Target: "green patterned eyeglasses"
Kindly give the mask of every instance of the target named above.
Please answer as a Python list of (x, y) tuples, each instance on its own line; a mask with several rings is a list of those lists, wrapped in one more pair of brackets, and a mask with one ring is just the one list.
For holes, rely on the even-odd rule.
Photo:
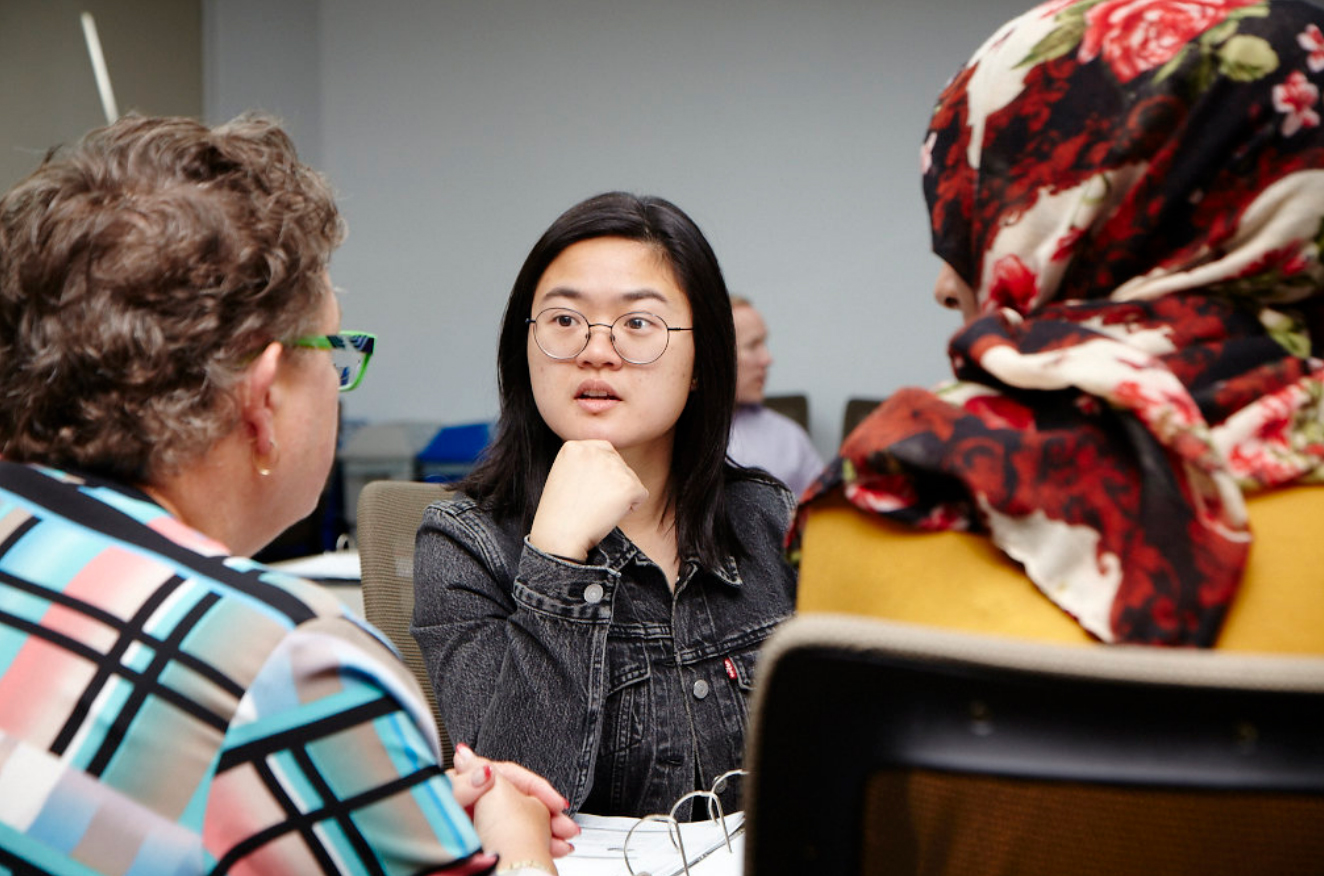
[(331, 351), (333, 364), (339, 379), (339, 388), (341, 392), (348, 392), (359, 386), (367, 369), (368, 363), (373, 353), (375, 344), (375, 335), (363, 332), (343, 332), (332, 335), (318, 335), (301, 337), (292, 342), (290, 346)]

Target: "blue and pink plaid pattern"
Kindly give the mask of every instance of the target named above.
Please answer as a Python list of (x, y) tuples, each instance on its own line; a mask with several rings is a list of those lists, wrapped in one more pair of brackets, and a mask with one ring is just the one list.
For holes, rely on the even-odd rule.
[(0, 462), (0, 874), (394, 873), (478, 873), (492, 868), (440, 768), (431, 716), (407, 671), (375, 632), (346, 615), (333, 597), (315, 586), (226, 554), (224, 547), (185, 527), (144, 496), (111, 484), (48, 469)]

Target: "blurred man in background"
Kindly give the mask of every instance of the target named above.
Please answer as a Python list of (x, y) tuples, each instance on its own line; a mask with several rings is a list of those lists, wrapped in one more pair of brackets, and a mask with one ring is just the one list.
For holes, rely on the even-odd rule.
[(761, 316), (747, 298), (732, 296), (733, 317), (736, 337), (737, 361), (736, 407), (727, 455), (739, 465), (762, 468), (781, 480), (799, 496), (823, 469), (823, 463), (804, 428), (794, 420), (763, 405), (768, 372), (773, 360), (767, 344), (768, 330)]

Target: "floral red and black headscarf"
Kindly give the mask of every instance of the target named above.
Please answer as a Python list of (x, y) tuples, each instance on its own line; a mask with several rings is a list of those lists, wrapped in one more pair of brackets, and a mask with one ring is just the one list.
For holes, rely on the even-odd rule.
[(921, 155), (935, 251), (976, 290), (982, 316), (952, 337), (950, 352), (956, 380), (933, 391), (898, 391), (853, 432), (801, 508), (837, 489), (859, 507), (923, 528), (983, 530), (1056, 603), (1102, 641), (1212, 646), (1238, 587), (1251, 543), (1243, 492), (1324, 478), (1324, 265), (1324, 130), (1321, 126), (1320, 83), (1324, 78), (1324, 10), (1297, 0), (1055, 0), (1018, 17), (995, 33), (942, 92)]

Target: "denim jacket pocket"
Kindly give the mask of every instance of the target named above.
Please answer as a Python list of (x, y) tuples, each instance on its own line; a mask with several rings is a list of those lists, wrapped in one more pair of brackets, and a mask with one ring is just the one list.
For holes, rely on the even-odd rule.
[(636, 747), (644, 738), (646, 729), (652, 726), (650, 686), (646, 683), (652, 675), (645, 644), (636, 640), (622, 640), (613, 638), (608, 641), (608, 662), (604, 709), (604, 741), (607, 752), (617, 752)]
[(700, 726), (695, 729), (702, 737), (708, 737), (707, 746), (714, 751), (730, 746), (728, 762), (732, 766), (739, 763), (743, 743), (733, 741), (731, 730), (738, 727), (737, 739), (743, 739), (749, 727), (752, 692), (759, 649), (757, 644), (726, 652), (719, 661), (705, 661), (711, 679), (717, 672), (725, 676), (725, 683), (713, 687), (705, 700), (718, 710), (719, 719), (707, 721), (714, 726)]
[(729, 656), (730, 664), (734, 669), (735, 675), (734, 679), (741, 692), (747, 695), (752, 692), (754, 681), (756, 665), (761, 650), (756, 646)]

